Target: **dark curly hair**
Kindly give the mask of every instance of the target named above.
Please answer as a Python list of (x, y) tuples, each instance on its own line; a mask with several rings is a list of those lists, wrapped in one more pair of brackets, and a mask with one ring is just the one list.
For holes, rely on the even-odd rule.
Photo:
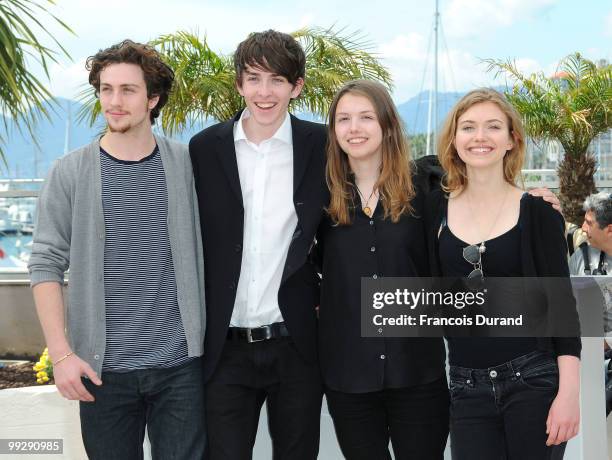
[(162, 59), (160, 55), (153, 47), (127, 39), (106, 49), (101, 50), (93, 56), (89, 57), (86, 62), (86, 68), (89, 72), (89, 82), (95, 89), (96, 97), (99, 97), (100, 85), (100, 72), (110, 64), (126, 63), (138, 65), (143, 70), (148, 99), (159, 96), (159, 101), (150, 113), (150, 120), (152, 124), (159, 115), (161, 110), (167, 102), (174, 80), (174, 72)]
[(272, 30), (261, 32), (252, 33), (242, 42), (238, 46), (233, 56), (237, 84), (240, 86), (242, 82), (242, 75), (247, 66), (259, 68), (285, 77), (294, 86), (298, 79), (305, 77), (305, 67), (306, 59), (304, 51), (298, 42), (290, 35)]

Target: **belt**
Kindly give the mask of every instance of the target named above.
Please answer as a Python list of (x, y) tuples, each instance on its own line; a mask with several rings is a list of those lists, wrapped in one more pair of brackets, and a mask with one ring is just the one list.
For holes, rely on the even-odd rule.
[(267, 325), (251, 328), (230, 327), (228, 331), (227, 340), (244, 341), (250, 343), (290, 336), (288, 329), (286, 327), (284, 322), (280, 322)]

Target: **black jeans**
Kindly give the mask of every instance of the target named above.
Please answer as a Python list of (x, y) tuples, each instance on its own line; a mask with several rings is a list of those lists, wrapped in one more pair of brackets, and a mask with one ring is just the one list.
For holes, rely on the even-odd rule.
[(561, 459), (565, 450), (565, 443), (559, 446), (546, 447), (546, 422), (551, 404), (558, 392), (558, 369), (556, 361), (550, 353), (535, 351), (498, 366), (486, 369), (472, 369), (450, 366), (451, 415), (450, 424), (452, 460), (484, 459), (491, 460), (532, 460)]
[(227, 341), (216, 369), (206, 387), (206, 412), (209, 442), (208, 460), (251, 460), (262, 406), (265, 400), (267, 404), (268, 425), (272, 441), (274, 460), (313, 460), (317, 458), (319, 445), (322, 386), (318, 364), (306, 362), (299, 353), (290, 337), (251, 343), (239, 341)]
[(124, 372), (103, 372), (101, 377), (103, 384), (98, 387), (87, 379), (83, 379), (86, 388), (95, 398), (95, 402), (80, 402), (81, 431), (88, 458), (95, 460), (135, 460), (143, 458), (143, 445), (145, 425), (148, 432), (153, 459), (199, 460), (203, 458), (206, 442), (204, 419), (204, 396), (201, 358), (197, 358), (183, 365), (170, 368), (147, 369)]
[(395, 460), (442, 460), (448, 434), (449, 395), (445, 377), (434, 382), (400, 389), (387, 389), (369, 393), (355, 394), (326, 390), (326, 396), (329, 410), (333, 420), (339, 444), (343, 454), (348, 460), (380, 460), (391, 459), (388, 447), (390, 438)]

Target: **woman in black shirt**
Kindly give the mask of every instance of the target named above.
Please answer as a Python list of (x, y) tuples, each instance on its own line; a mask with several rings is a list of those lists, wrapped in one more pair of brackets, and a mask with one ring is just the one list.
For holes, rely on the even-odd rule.
[[(502, 95), (491, 89), (479, 89), (465, 95), (451, 111), (440, 134), (438, 156), (445, 171), (444, 190), (428, 197), (428, 223), (432, 272), (437, 275), (467, 277), (477, 281), (486, 277), (569, 277), (562, 217), (540, 199), (532, 197), (516, 186), (525, 153), (524, 134), (519, 115)], [(516, 460), (562, 458), (566, 441), (577, 434), (579, 421), (579, 368), (580, 338), (536, 338), (514, 337), (484, 338), (450, 338), (449, 344), (451, 403), (451, 449), (455, 460), (479, 458)]]
[(320, 360), (328, 404), (342, 452), (347, 459), (390, 459), (388, 448), (390, 438), (396, 459), (442, 459), (448, 432), (448, 393), (445, 374), (445, 352), (442, 338), (361, 338), (361, 297), (360, 278), (430, 276), (423, 220), (423, 195), (414, 187), (406, 139), (399, 116), (386, 89), (376, 82), (360, 80), (346, 84), (335, 97), (330, 109), (327, 174), (331, 197), (327, 215), (318, 234), (319, 253), (322, 257), (322, 280), (319, 328)]

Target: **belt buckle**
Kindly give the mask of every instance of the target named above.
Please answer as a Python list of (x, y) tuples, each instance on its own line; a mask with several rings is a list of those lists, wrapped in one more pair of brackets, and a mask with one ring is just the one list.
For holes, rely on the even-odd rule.
[[(255, 328), (251, 328), (247, 329), (246, 334), (248, 343), (252, 343), (259, 342), (267, 340), (271, 338), (271, 330), (270, 326), (266, 325), (267, 326), (262, 326)], [(264, 337), (262, 338), (253, 338), (252, 333), (253, 330), (263, 330), (266, 332)]]

